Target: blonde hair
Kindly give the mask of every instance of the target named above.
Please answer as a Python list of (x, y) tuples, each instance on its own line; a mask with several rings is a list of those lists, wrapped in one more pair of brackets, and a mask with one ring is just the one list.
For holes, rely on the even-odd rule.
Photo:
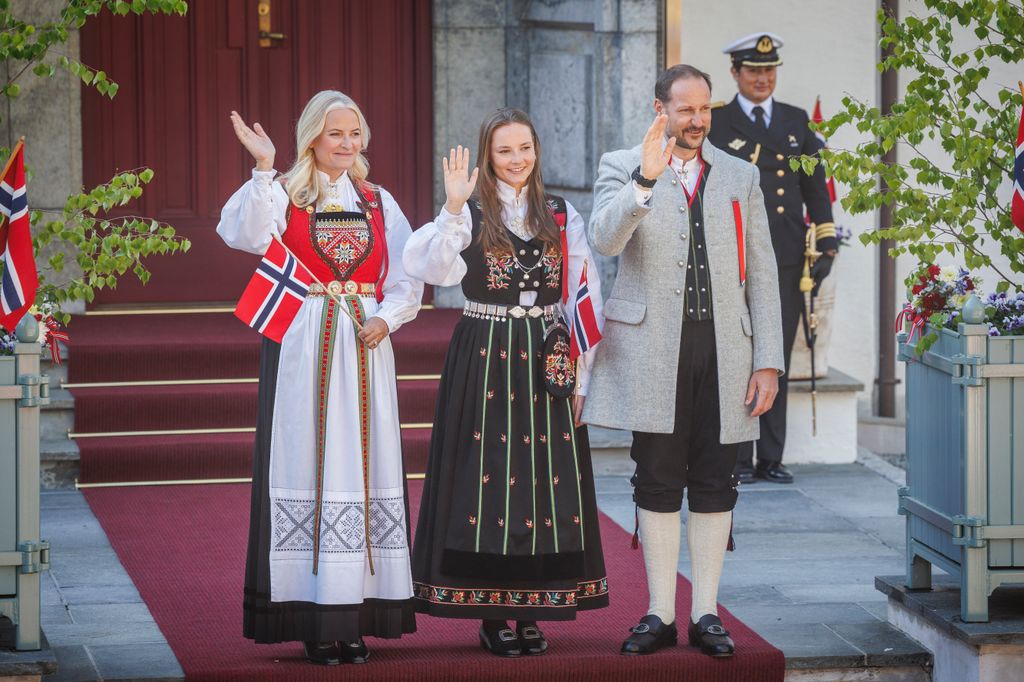
[[(313, 96), (306, 105), (296, 125), (296, 159), (291, 168), (279, 178), (286, 190), (291, 202), (300, 207), (315, 205), (321, 192), (312, 145), (325, 128), (328, 112), (339, 109), (349, 109), (354, 112), (359, 122), (364, 151), (370, 142), (370, 130), (358, 105), (348, 96), (341, 92), (333, 90), (324, 90)], [(369, 172), (369, 163), (361, 151), (348, 171), (349, 177), (358, 188), (365, 183)]]

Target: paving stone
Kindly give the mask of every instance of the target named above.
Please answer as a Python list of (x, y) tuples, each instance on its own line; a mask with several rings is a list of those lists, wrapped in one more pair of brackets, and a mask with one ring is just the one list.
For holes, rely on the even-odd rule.
[(857, 526), (886, 545), (896, 550), (902, 554), (905, 550), (906, 542), (906, 519), (901, 516), (891, 515), (887, 516), (877, 516), (857, 518), (853, 521)]
[(754, 556), (760, 559), (790, 559), (794, 557), (805, 557), (826, 554), (835, 558), (854, 558), (881, 557), (902, 558), (902, 551), (887, 545), (868, 534), (848, 531), (844, 532), (807, 532), (797, 529), (792, 529), (784, 532), (747, 532), (739, 529), (734, 535), (737, 550), (726, 554), (727, 561), (740, 560)]
[(57, 661), (57, 669), (56, 673), (45, 678), (46, 682), (86, 682), (100, 679), (100, 675), (93, 663), (85, 647), (80, 645), (73, 646), (58, 646), (53, 648)]
[(129, 647), (98, 645), (89, 648), (104, 681), (117, 680), (177, 680), (185, 679), (183, 671), (170, 647), (164, 642)]
[(927, 665), (931, 660), (931, 654), (920, 644), (886, 622), (871, 622), (839, 623), (825, 620), (827, 626), (848, 642), (866, 653), (866, 661), (868, 665)]
[(54, 646), (65, 646), (84, 645), (90, 647), (104, 645), (116, 645), (125, 646), (127, 650), (131, 645), (166, 642), (155, 622), (149, 623), (132, 623), (117, 625), (89, 625), (84, 627), (80, 624), (50, 625), (45, 631), (48, 638)]
[(783, 604), (768, 605), (755, 603), (739, 604), (729, 610), (757, 632), (766, 631), (776, 626), (820, 623), (831, 626), (835, 624), (864, 625), (877, 624), (881, 621), (855, 603), (843, 602), (839, 603)]
[(805, 668), (856, 667), (863, 666), (866, 658), (863, 652), (842, 638), (822, 623), (806, 624), (781, 625), (763, 630), (758, 633), (772, 644), (782, 650), (786, 657), (786, 668)]
[(875, 576), (903, 565), (898, 559), (830, 559), (806, 557), (798, 561), (779, 559), (760, 559), (748, 556), (745, 560), (730, 560), (723, 571), (722, 583), (732, 585), (775, 585), (783, 589), (787, 586), (821, 586), (824, 591), (820, 595), (805, 601), (834, 602), (837, 594), (842, 594), (845, 601), (871, 601), (871, 599), (848, 595), (838, 590), (845, 587), (873, 586)]
[[(834, 600), (837, 595), (842, 595), (843, 598), (851, 601), (868, 603), (873, 601), (884, 604), (887, 599), (876, 590), (873, 592), (866, 583), (819, 582), (811, 584), (806, 583), (800, 584), (780, 585), (779, 590), (795, 603), (817, 603)], [(845, 578), (862, 575), (860, 571), (851, 570)]]
[(131, 586), (133, 583), (113, 552), (101, 553), (90, 551), (88, 552), (71, 552), (61, 555), (55, 555), (51, 563), (50, 571), (59, 587), (63, 589), (85, 586), (93, 587), (112, 586)]
[(802, 492), (822, 506), (848, 519), (855, 519), (861, 517), (874, 517), (896, 514), (898, 507), (897, 487), (887, 482), (855, 488), (850, 486), (857, 485), (853, 481), (844, 488), (840, 489), (831, 487), (813, 488), (803, 488)]
[(115, 604), (138, 603), (143, 601), (134, 585), (102, 586), (94, 586), (88, 585), (75, 587), (62, 588), (61, 593), (64, 599), (73, 609), (75, 605), (90, 604)]
[(850, 522), (813, 501), (798, 489), (792, 488), (780, 489), (780, 485), (772, 488), (760, 490), (741, 490), (734, 514), (734, 520), (737, 532), (752, 531), (790, 531), (796, 529), (815, 532), (848, 531), (855, 528)]
[(719, 591), (719, 603), (731, 610), (744, 605), (790, 605), (794, 602), (774, 586), (768, 585), (751, 586), (747, 585), (721, 585)]
[(50, 510), (83, 508), (88, 509), (88, 504), (81, 492), (75, 490), (70, 491), (42, 491), (40, 497), (40, 503), (41, 511), (45, 513)]
[(40, 620), (41, 626), (45, 628), (50, 625), (69, 624), (74, 622), (67, 608), (62, 604), (40, 606)]
[(866, 611), (879, 620), (884, 622), (888, 622), (888, 601), (881, 601), (857, 602), (858, 606)]
[(114, 625), (120, 623), (145, 623), (154, 621), (151, 613), (145, 603), (129, 603), (125, 604), (89, 604), (77, 605), (70, 608), (70, 613), (74, 622), (82, 625), (103, 624)]

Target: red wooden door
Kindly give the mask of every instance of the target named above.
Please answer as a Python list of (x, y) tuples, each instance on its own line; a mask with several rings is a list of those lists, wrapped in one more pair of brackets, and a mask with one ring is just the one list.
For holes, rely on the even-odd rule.
[(371, 165), (370, 179), (391, 190), (414, 227), (432, 217), (432, 121), (431, 2), (423, 0), (271, 0), (271, 31), (286, 35), (268, 47), (259, 47), (257, 0), (190, 2), (188, 17), (113, 17), (107, 12), (84, 28), (81, 41), (82, 62), (105, 70), (121, 87), (113, 102), (86, 87), (82, 93), (83, 175), (87, 188), (105, 181), (117, 171), (149, 166), (157, 174), (139, 202), (129, 212), (165, 220), (193, 242), (190, 253), (148, 258), (146, 264), (154, 274), (146, 287), (129, 273), (114, 290), (97, 292), (96, 304), (235, 301), (255, 267), (256, 257), (228, 249), (214, 232), (222, 204), (249, 176), (254, 163), (235, 138), (227, 116), (234, 108), (250, 123), (260, 121), (277, 146), (276, 168), (283, 173), (295, 157), (295, 124), (307, 99), (321, 89), (339, 89), (359, 103), (374, 134), (367, 152)]

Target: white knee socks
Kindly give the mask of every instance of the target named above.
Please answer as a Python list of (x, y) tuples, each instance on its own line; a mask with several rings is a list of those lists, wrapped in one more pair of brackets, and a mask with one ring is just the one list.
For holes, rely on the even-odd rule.
[(675, 603), (681, 528), (680, 512), (661, 513), (640, 509), (638, 511), (640, 537), (642, 545), (650, 599), (648, 614), (657, 615), (666, 625), (675, 621)]
[(691, 511), (688, 516), (687, 525), (687, 536), (693, 579), (692, 583), (693, 589), (691, 605), (691, 622), (697, 622), (702, 615), (717, 614), (717, 594), (732, 522), (732, 512), (708, 513), (696, 513)]

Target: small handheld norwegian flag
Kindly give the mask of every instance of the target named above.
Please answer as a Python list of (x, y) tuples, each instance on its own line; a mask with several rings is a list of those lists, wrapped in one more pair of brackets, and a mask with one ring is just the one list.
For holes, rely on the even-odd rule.
[(574, 361), (581, 355), (600, 341), (602, 336), (590, 295), (587, 273), (587, 265), (585, 261), (576, 295), (572, 322), (570, 328), (570, 360)]
[[(1015, 157), (1013, 173), (1013, 191), (1011, 207), (1011, 213), (1013, 224), (1024, 232), (1024, 110), (1022, 110), (1015, 147)], [(1024, 85), (1019, 84), (1022, 96), (1024, 99)]]
[(22, 138), (17, 144), (0, 178), (0, 258), (3, 264), (3, 273), (0, 282), (0, 325), (11, 332), (34, 302), (38, 286), (38, 275), (35, 265), (26, 192), (23, 153), (24, 147)]
[(274, 240), (270, 245), (256, 271), (243, 293), (234, 312), (239, 319), (269, 338), (279, 343), (299, 310), (312, 282), (312, 275), (285, 247), (281, 242)]

